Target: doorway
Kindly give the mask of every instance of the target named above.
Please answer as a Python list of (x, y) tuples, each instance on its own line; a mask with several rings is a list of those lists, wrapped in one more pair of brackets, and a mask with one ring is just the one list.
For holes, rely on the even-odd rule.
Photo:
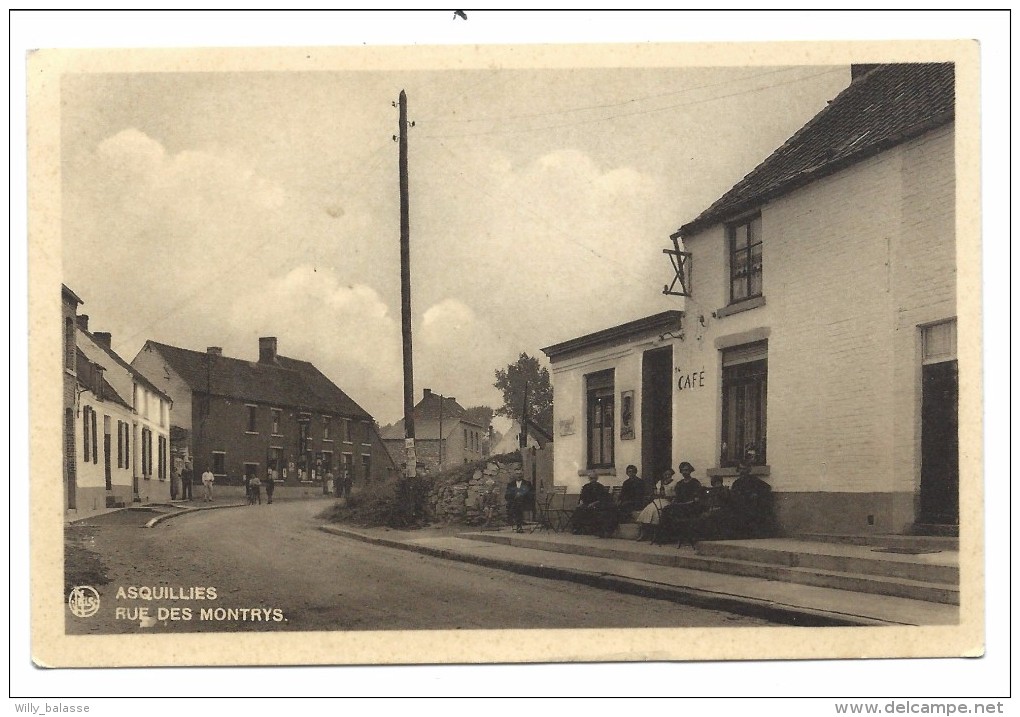
[(919, 521), (924, 524), (947, 525), (959, 525), (958, 395), (959, 391), (958, 364), (956, 358), (955, 321), (924, 328), (922, 336), (923, 351), (921, 417), (921, 467)]
[(666, 469), (672, 467), (672, 445), (673, 441), (672, 422), (672, 347), (645, 351), (642, 358), (641, 429), (641, 477), (650, 482), (656, 481)]

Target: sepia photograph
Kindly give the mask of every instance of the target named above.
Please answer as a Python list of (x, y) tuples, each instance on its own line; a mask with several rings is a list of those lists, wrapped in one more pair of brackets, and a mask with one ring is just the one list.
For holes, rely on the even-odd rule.
[[(28, 56), (28, 183), (31, 452), (32, 660), (38, 668), (95, 667), (478, 664), (981, 657), (986, 648), (983, 448), (979, 43), (949, 39), (911, 42), (663, 43), (148, 49), (39, 49)], [(482, 13), (445, 11), (449, 23), (469, 23)]]

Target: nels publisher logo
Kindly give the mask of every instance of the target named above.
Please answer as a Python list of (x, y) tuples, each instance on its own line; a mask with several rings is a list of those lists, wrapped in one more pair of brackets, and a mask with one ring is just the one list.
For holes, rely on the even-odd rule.
[(72, 614), (78, 617), (83, 618), (91, 617), (99, 611), (100, 603), (100, 599), (96, 590), (89, 585), (73, 587), (68, 598), (68, 603)]

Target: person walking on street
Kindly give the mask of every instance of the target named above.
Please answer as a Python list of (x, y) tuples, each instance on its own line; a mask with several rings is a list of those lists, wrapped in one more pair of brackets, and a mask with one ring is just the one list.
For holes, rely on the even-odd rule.
[(260, 505), (262, 504), (261, 481), (257, 474), (252, 474), (249, 483), (249, 488), (251, 495), (251, 503), (253, 506), (256, 502)]
[(202, 475), (202, 481), (204, 488), (206, 502), (210, 502), (213, 500), (212, 493), (212, 489), (215, 478), (208, 466), (206, 470)]

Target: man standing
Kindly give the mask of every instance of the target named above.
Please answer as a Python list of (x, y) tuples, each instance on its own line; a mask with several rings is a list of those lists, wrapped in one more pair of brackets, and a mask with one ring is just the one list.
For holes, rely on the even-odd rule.
[(192, 500), (193, 494), (192, 485), (193, 473), (190, 461), (185, 461), (181, 472), (182, 486), (181, 500)]
[(530, 505), (533, 493), (532, 484), (519, 475), (515, 480), (508, 483), (506, 488), (504, 497), (506, 501), (508, 522), (512, 524), (516, 532), (523, 533), (523, 520), (524, 512)]
[(275, 487), (275, 469), (271, 468), (267, 471), (266, 484), (266, 492), (268, 504), (272, 504)]
[(212, 502), (212, 488), (214, 481), (214, 476), (209, 466), (202, 475), (202, 481), (204, 488), (206, 502)]

